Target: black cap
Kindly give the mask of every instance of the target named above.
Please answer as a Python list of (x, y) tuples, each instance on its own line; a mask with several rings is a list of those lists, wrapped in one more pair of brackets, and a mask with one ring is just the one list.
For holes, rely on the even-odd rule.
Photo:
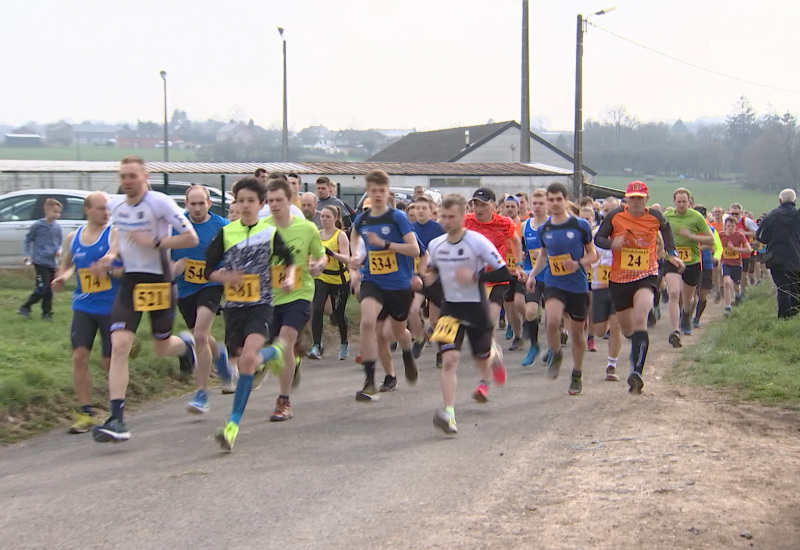
[(484, 187), (478, 189), (474, 192), (471, 200), (478, 200), (484, 203), (492, 202), (496, 202), (496, 197), (494, 192), (489, 188)]

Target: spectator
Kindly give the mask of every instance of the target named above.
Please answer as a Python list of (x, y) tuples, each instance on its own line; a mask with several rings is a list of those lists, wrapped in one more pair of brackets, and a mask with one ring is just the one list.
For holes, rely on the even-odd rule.
[(315, 224), (319, 230), (321, 228), (320, 213), (317, 209), (317, 198), (313, 193), (307, 192), (301, 195), (300, 200), (300, 207), (305, 219)]
[(770, 270), (777, 289), (778, 318), (787, 318), (797, 314), (800, 309), (800, 214), (795, 207), (796, 193), (791, 189), (783, 189), (779, 195), (779, 206), (765, 217), (763, 223), (756, 233), (756, 239), (767, 246), (767, 252), (765, 256), (766, 265)]

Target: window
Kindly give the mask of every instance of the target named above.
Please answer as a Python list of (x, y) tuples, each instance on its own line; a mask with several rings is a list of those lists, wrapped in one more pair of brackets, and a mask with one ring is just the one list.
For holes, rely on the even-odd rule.
[(0, 222), (19, 221), (29, 221), (34, 219), (33, 213), (37, 200), (37, 196), (15, 196), (0, 201)]
[(53, 198), (57, 199), (62, 205), (62, 210), (60, 218), (62, 220), (85, 220), (84, 207), (84, 199), (78, 197), (68, 196), (54, 196)]

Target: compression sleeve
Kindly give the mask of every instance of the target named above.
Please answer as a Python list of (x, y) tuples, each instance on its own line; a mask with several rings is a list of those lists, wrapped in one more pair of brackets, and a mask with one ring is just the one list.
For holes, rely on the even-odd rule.
[(650, 214), (654, 216), (660, 223), (659, 230), (662, 236), (664, 243), (664, 248), (666, 255), (675, 256), (676, 254), (673, 235), (670, 224), (662, 214), (658, 211), (650, 210)]
[(610, 237), (613, 231), (612, 219), (619, 212), (623, 211), (622, 206), (610, 212), (604, 219), (596, 233), (594, 240), (595, 244), (600, 248), (605, 249), (611, 249), (612, 241)]
[[(290, 249), (285, 243), (278, 232), (276, 230), (273, 240), (273, 257), (277, 257), (282, 260), (283, 265), (287, 267), (294, 265), (293, 256)], [(324, 255), (324, 248), (323, 253)]]
[(514, 276), (509, 271), (507, 267), (504, 265), (488, 273), (484, 270), (479, 274), (479, 283), (494, 283), (511, 282), (515, 280)]
[(205, 252), (206, 266), (204, 277), (208, 281), (211, 274), (218, 269), (224, 253), (223, 229), (221, 228), (211, 241)]

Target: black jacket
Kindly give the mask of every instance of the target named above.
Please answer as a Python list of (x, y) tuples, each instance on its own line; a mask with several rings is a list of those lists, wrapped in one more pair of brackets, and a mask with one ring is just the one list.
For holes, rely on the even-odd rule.
[(767, 245), (767, 268), (776, 269), (783, 271), (800, 271), (800, 214), (793, 203), (786, 202), (777, 207), (765, 217), (756, 235), (757, 240)]

